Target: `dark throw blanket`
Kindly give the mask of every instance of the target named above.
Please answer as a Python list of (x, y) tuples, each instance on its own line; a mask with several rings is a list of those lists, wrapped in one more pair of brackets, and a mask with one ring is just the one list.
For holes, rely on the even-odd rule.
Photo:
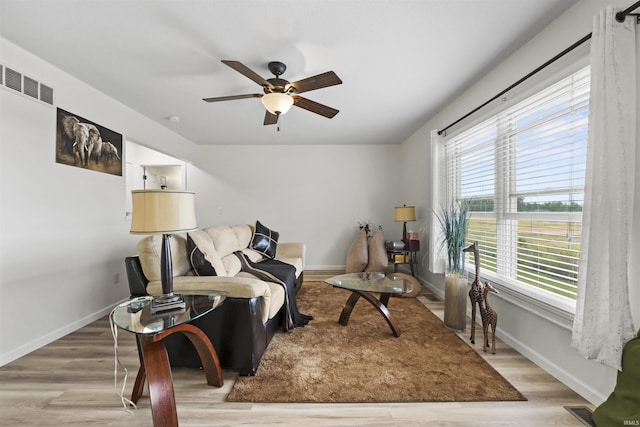
[(302, 314), (298, 311), (295, 292), (296, 279), (294, 266), (275, 259), (267, 259), (255, 264), (243, 253), (239, 251), (234, 253), (239, 259), (241, 263), (241, 270), (249, 273), (260, 279), (279, 284), (284, 288), (285, 294), (285, 314), (284, 331), (290, 331), (296, 327), (305, 326), (309, 321), (314, 320), (312, 316)]

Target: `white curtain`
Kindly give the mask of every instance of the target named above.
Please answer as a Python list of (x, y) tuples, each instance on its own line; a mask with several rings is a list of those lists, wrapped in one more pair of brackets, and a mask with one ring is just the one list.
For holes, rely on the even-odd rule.
[(429, 261), (429, 271), (433, 273), (444, 273), (446, 266), (446, 254), (443, 250), (441, 242), (442, 232), (436, 214), (445, 205), (446, 191), (446, 178), (445, 169), (444, 142), (437, 130), (431, 130), (431, 181), (432, 185), (431, 189), (432, 193), (431, 201), (432, 209), (430, 220)]
[(584, 356), (620, 370), (623, 345), (636, 335), (629, 302), (629, 280), (636, 161), (637, 80), (635, 35), (636, 25), (634, 17), (628, 17), (623, 24), (615, 20), (616, 9), (609, 7), (594, 17), (591, 47), (591, 80), (589, 124), (581, 257), (579, 269), (577, 303), (571, 344)]

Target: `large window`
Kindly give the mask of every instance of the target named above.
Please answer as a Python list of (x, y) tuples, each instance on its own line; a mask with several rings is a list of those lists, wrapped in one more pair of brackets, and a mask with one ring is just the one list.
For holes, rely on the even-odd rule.
[(589, 67), (579, 71), (475, 126), (445, 140), (445, 149), (448, 199), (469, 202), (471, 214), (468, 240), (479, 242), (480, 249), (481, 269), (500, 283), (526, 291), (544, 292), (557, 297), (575, 299), (580, 246), (587, 136), (589, 99)]

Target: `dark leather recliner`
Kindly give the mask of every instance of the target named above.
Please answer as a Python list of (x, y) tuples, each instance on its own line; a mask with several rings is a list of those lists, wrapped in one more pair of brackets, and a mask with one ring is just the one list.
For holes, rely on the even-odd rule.
[[(191, 322), (196, 326), (203, 330), (213, 344), (223, 369), (236, 370), (241, 375), (254, 375), (259, 365), (262, 356), (275, 332), (283, 327), (283, 309), (274, 317), (263, 324), (262, 308), (260, 297), (251, 298), (227, 298), (222, 305), (210, 313)], [(165, 339), (165, 343), (170, 361), (171, 366), (180, 367), (201, 367), (200, 359), (195, 349), (187, 337), (182, 334), (174, 334)], [(148, 295), (146, 288), (148, 281), (143, 273), (138, 255), (125, 258), (126, 269), (131, 297), (135, 297)], [(299, 278), (298, 288), (302, 281), (302, 274)]]

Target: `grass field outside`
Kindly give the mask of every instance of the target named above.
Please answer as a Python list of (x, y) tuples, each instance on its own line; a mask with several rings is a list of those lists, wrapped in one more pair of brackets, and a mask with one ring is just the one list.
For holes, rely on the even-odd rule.
[[(512, 226), (516, 228), (517, 244), (516, 257), (509, 262), (515, 262), (515, 277), (510, 277), (524, 284), (534, 286), (543, 290), (575, 300), (576, 296), (578, 267), (580, 248), (581, 223), (527, 220), (510, 221)], [(469, 222), (468, 243), (478, 240), (480, 248), (481, 267), (498, 274), (497, 244), (497, 223), (495, 219), (477, 219), (471, 218)]]

